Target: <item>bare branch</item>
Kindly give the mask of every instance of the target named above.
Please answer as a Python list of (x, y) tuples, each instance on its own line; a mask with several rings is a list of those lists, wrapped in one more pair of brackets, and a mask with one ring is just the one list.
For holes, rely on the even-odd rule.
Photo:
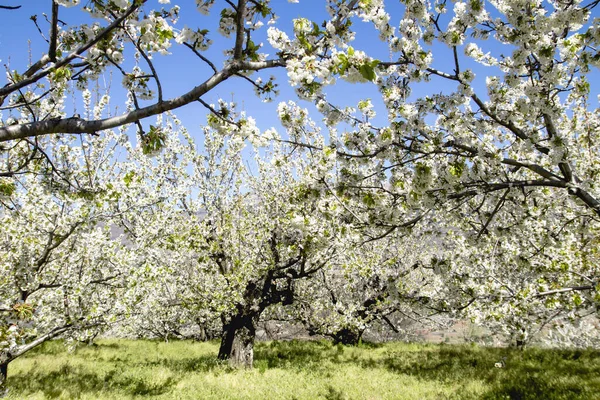
[(594, 290), (595, 286), (591, 285), (588, 285), (584, 286), (579, 286), (569, 287), (541, 292), (534, 294), (534, 297), (541, 297), (555, 294), (566, 293), (576, 291), (581, 291)]
[(173, 110), (195, 101), (215, 87), (239, 71), (248, 70), (258, 70), (284, 66), (283, 60), (277, 59), (257, 62), (245, 61), (237, 61), (230, 64), (221, 71), (183, 95), (166, 101), (128, 112), (122, 115), (99, 120), (88, 120), (73, 118), (54, 120), (54, 119), (4, 127), (0, 128), (0, 142), (21, 138), (37, 136), (54, 133), (93, 133), (121, 126), (138, 121), (144, 118)]
[[(501, 119), (487, 107), (483, 101), (474, 93), (471, 97), (472, 99), (486, 115), (498, 124), (510, 130), (517, 137), (522, 140), (529, 140), (528, 135), (521, 129), (516, 126), (513, 122), (509, 121), (505, 121)], [(534, 144), (537, 150), (544, 154), (549, 154), (549, 149), (545, 147), (538, 144)]]
[(501, 198), (496, 205), (494, 209), (482, 228), (479, 232), (477, 236), (477, 240), (478, 239), (480, 238), (482, 234), (486, 232), (489, 225), (504, 203), (507, 196), (510, 190), (507, 189), (504, 193)]
[(194, 48), (195, 47), (187, 43), (184, 43), (184, 45), (190, 49), (203, 61), (208, 64), (213, 71), (215, 73), (219, 72), (218, 71), (215, 65), (209, 59), (204, 56)]
[(19, 347), (14, 351), (11, 352), (8, 361), (11, 361), (21, 356), (32, 349), (45, 342), (70, 330), (72, 326), (68, 324), (61, 327), (55, 328), (45, 334), (40, 336), (34, 340), (26, 344), (25, 346)]
[(197, 101), (200, 103), (206, 108), (214, 115), (221, 120), (226, 123), (228, 123), (238, 127), (239, 129), (240, 125), (240, 124), (230, 119), (224, 117), (223, 114), (214, 109), (214, 107), (213, 107), (200, 98)]
[(58, 15), (59, 7), (57, 2), (54, 0), (52, 2), (52, 15), (51, 22), (50, 41), (50, 45), (49, 49), (48, 54), (50, 61), (55, 62), (57, 61), (56, 57), (56, 53), (58, 36)]
[[(557, 134), (557, 130), (551, 117), (546, 113), (543, 114), (544, 123), (548, 132), (549, 137), (555, 137)], [(559, 167), (565, 179), (569, 182), (573, 180), (573, 172), (568, 162), (563, 161), (558, 163)]]
[(502, 160), (502, 163), (506, 165), (510, 165), (518, 167), (523, 167), (528, 169), (536, 173), (542, 177), (551, 180), (563, 180), (559, 176), (555, 174), (536, 164), (528, 163), (506, 158)]
[(456, 76), (460, 75), (460, 66), (458, 57), (457, 46), (453, 46), (453, 52), (455, 67), (455, 74)]
[[(501, 162), (506, 165), (514, 166), (519, 168), (523, 167), (528, 169), (547, 179), (552, 180), (562, 180), (561, 177), (553, 173), (538, 165), (519, 161), (507, 158), (504, 158)], [(463, 150), (467, 151), (475, 156), (479, 154), (479, 150), (477, 148), (470, 146), (454, 141), (451, 141), (445, 144), (446, 147), (454, 147)], [(495, 156), (493, 153), (484, 153), (484, 156), (492, 158)]]
[(487, 193), (510, 188), (531, 187), (549, 187), (566, 188), (568, 187), (567, 183), (560, 181), (538, 180), (524, 180), (520, 181), (515, 181), (496, 183), (487, 183), (483, 182), (472, 185), (475, 186), (480, 186), (480, 189), (473, 189), (447, 195), (449, 199), (458, 199), (478, 195), (476, 194)]

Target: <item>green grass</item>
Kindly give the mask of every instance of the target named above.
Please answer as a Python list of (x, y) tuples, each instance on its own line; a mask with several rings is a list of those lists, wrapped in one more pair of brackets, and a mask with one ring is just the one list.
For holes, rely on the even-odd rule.
[[(600, 351), (566, 351), (530, 349), (524, 351), (466, 346), (410, 344), (395, 343), (354, 347), (333, 346), (328, 342), (270, 342), (257, 344), (254, 370), (235, 370), (215, 360), (219, 344), (181, 341), (167, 343), (152, 341), (100, 340), (97, 346), (80, 348), (69, 354), (61, 342), (50, 342), (9, 365), (9, 399), (127, 399), (136, 398), (183, 399), (422, 399), (600, 399)], [(506, 357), (506, 368), (495, 368), (493, 364)]]

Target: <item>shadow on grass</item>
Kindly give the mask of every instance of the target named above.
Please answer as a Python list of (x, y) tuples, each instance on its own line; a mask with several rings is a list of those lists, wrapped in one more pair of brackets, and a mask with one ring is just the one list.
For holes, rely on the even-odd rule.
[(116, 390), (132, 396), (150, 396), (162, 394), (169, 391), (176, 381), (170, 378), (159, 383), (154, 383), (144, 379), (121, 375), (122, 370), (116, 369), (111, 370), (103, 376), (83, 371), (77, 368), (64, 364), (59, 370), (48, 372), (36, 372), (24, 374), (17, 374), (10, 377), (9, 383), (11, 392), (24, 394), (41, 392), (48, 398), (57, 398), (67, 396), (66, 398), (78, 398), (82, 395), (88, 393), (101, 394), (102, 392), (109, 393)]
[(330, 342), (324, 341), (306, 341), (293, 340), (289, 341), (275, 341), (268, 343), (258, 343), (255, 349), (254, 359), (258, 367), (292, 369), (305, 368), (310, 364), (320, 364), (326, 360), (335, 360), (335, 353), (343, 353), (343, 346), (333, 346)]
[(487, 395), (485, 399), (499, 399), (509, 397), (513, 399), (600, 399), (600, 352), (588, 350), (557, 350), (529, 349), (522, 353), (513, 352), (512, 357), (508, 359), (507, 367), (501, 371), (501, 376), (492, 382), (493, 388)]
[[(453, 387), (452, 391), (457, 398), (467, 398), (473, 390), (466, 388), (472, 384), (482, 386), (486, 392), (477, 398), (495, 399), (600, 399), (600, 352), (589, 350), (564, 350), (532, 349), (520, 350), (448, 345), (362, 345), (350, 348), (325, 341), (295, 341), (257, 343), (255, 350), (255, 368), (261, 372), (275, 368), (283, 369), (296, 373), (303, 371), (315, 371), (324, 376), (342, 371), (345, 364), (366, 370), (381, 369), (400, 375), (413, 376), (423, 381)], [(168, 357), (168, 353), (152, 355), (151, 347), (137, 346), (135, 353), (150, 357), (145, 360), (126, 351), (118, 351), (128, 347), (101, 343), (91, 351), (75, 352), (91, 363), (100, 353), (113, 367), (107, 372), (99, 372), (65, 363), (57, 370), (46, 372), (39, 371), (9, 376), (11, 391), (22, 394), (43, 392), (47, 398), (67, 397), (76, 398), (84, 394), (110, 395), (117, 392), (132, 396), (148, 396), (164, 394), (172, 390), (180, 377), (199, 372), (221, 374), (233, 371), (226, 362), (216, 360), (216, 352), (190, 357), (183, 346), (177, 349), (180, 358)], [(131, 376), (131, 370), (150, 370), (157, 367), (169, 369), (178, 378), (170, 378), (159, 383), (153, 382), (151, 377)], [(44, 355), (53, 355), (65, 352), (62, 342), (47, 343), (33, 353)], [(339, 398), (338, 393), (331, 391), (326, 398)], [(494, 365), (499, 362), (505, 363), (501, 369)]]
[(232, 371), (235, 369), (229, 367), (227, 362), (217, 359), (215, 355), (208, 355), (206, 356), (198, 356), (189, 358), (177, 359), (175, 360), (166, 358), (162, 359), (144, 362), (136, 363), (136, 367), (155, 367), (157, 366), (167, 368), (174, 372), (179, 373), (204, 372), (208, 372), (217, 370)]
[[(600, 352), (591, 350), (573, 350), (527, 349), (523, 351), (512, 349), (449, 345), (423, 345), (416, 351), (398, 346), (389, 351), (373, 356), (372, 349), (359, 345), (358, 350), (344, 355), (349, 349), (344, 346), (335, 346), (328, 342), (289, 341), (283, 342), (262, 343), (257, 346), (255, 356), (255, 365), (260, 370), (275, 368), (295, 370), (305, 369), (330, 369), (332, 364), (353, 364), (363, 369), (382, 368), (397, 374), (413, 376), (421, 380), (461, 387), (470, 383), (483, 382), (488, 391), (480, 398), (491, 399), (600, 399)], [(459, 389), (456, 393), (459, 399), (466, 395)], [(501, 368), (496, 367), (496, 363), (503, 364)]]
[(387, 354), (381, 362), (390, 371), (407, 375), (412, 375), (431, 380), (450, 380), (483, 378), (482, 373), (493, 376), (495, 363), (500, 361), (509, 354), (509, 349), (479, 348), (463, 346), (426, 346), (422, 351), (414, 352), (393, 351)]
[[(473, 380), (483, 380), (490, 389), (482, 398), (489, 399), (584, 399), (599, 398), (600, 388), (600, 353), (596, 351), (536, 349), (528, 349), (524, 351), (513, 349), (483, 348), (471, 348), (467, 346), (441, 346), (432, 351), (409, 353), (393, 353), (384, 360), (386, 368), (397, 373), (416, 376), (421, 379), (445, 382), (463, 382)], [(495, 363), (500, 363), (501, 367), (496, 367)]]
[(61, 354), (65, 352), (65, 348), (64, 340), (60, 339), (55, 340), (47, 341), (41, 345), (34, 348), (26, 354), (30, 357), (37, 355), (54, 355)]

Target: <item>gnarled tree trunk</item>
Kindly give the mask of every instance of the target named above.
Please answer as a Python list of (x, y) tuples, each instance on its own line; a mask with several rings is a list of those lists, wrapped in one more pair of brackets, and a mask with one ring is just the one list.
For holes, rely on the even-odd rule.
[(277, 304), (290, 304), (293, 298), (293, 279), (286, 275), (284, 277), (287, 283), (283, 289), (278, 289), (275, 283), (275, 271), (269, 271), (261, 280), (248, 282), (244, 292), (244, 304), (238, 304), (235, 314), (231, 317), (223, 316), (223, 331), (221, 339), (221, 344), (218, 357), (223, 360), (229, 360), (231, 366), (253, 368), (253, 352), (256, 330), (261, 314), (267, 307)]
[(241, 309), (234, 317), (224, 324), (218, 358), (224, 360), (229, 360), (231, 366), (239, 367), (252, 368), (253, 364), (253, 350), (256, 333), (256, 328), (259, 318), (259, 313), (246, 313)]
[[(276, 245), (276, 238), (274, 234), (271, 241), (271, 249), (278, 269), (269, 270), (261, 277), (255, 280), (250, 280), (246, 285), (243, 296), (244, 302), (237, 304), (236, 310), (233, 316), (223, 315), (223, 330), (218, 358), (224, 360), (229, 360), (230, 366), (252, 368), (253, 364), (253, 353), (256, 330), (261, 314), (267, 307), (278, 304), (287, 305), (293, 303), (294, 287), (294, 279), (298, 279), (303, 276), (307, 276), (305, 272), (299, 273), (291, 268), (297, 264), (304, 269), (305, 260), (301, 263), (302, 257), (293, 258), (284, 263), (279, 262), (279, 255)], [(276, 283), (281, 281), (280, 288)]]

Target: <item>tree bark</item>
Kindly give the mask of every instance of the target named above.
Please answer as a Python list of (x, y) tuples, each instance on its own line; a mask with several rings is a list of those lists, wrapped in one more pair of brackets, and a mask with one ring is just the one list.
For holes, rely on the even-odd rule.
[(206, 330), (203, 326), (199, 324), (199, 329), (197, 334), (195, 335), (195, 339), (196, 341), (205, 342), (208, 340), (208, 336), (206, 332)]
[(231, 320), (224, 324), (218, 358), (224, 360), (229, 360), (230, 365), (236, 367), (252, 368), (253, 364), (253, 350), (256, 333), (256, 325), (260, 315), (248, 314), (239, 311)]
[(8, 362), (9, 361), (0, 363), (0, 397), (4, 397), (4, 396), (7, 392), (7, 383), (6, 385), (7, 379), (7, 374)]
[(363, 331), (358, 329), (347, 328), (343, 328), (331, 336), (333, 339), (334, 344), (340, 343), (344, 345), (349, 345), (354, 346), (358, 345), (362, 337)]

